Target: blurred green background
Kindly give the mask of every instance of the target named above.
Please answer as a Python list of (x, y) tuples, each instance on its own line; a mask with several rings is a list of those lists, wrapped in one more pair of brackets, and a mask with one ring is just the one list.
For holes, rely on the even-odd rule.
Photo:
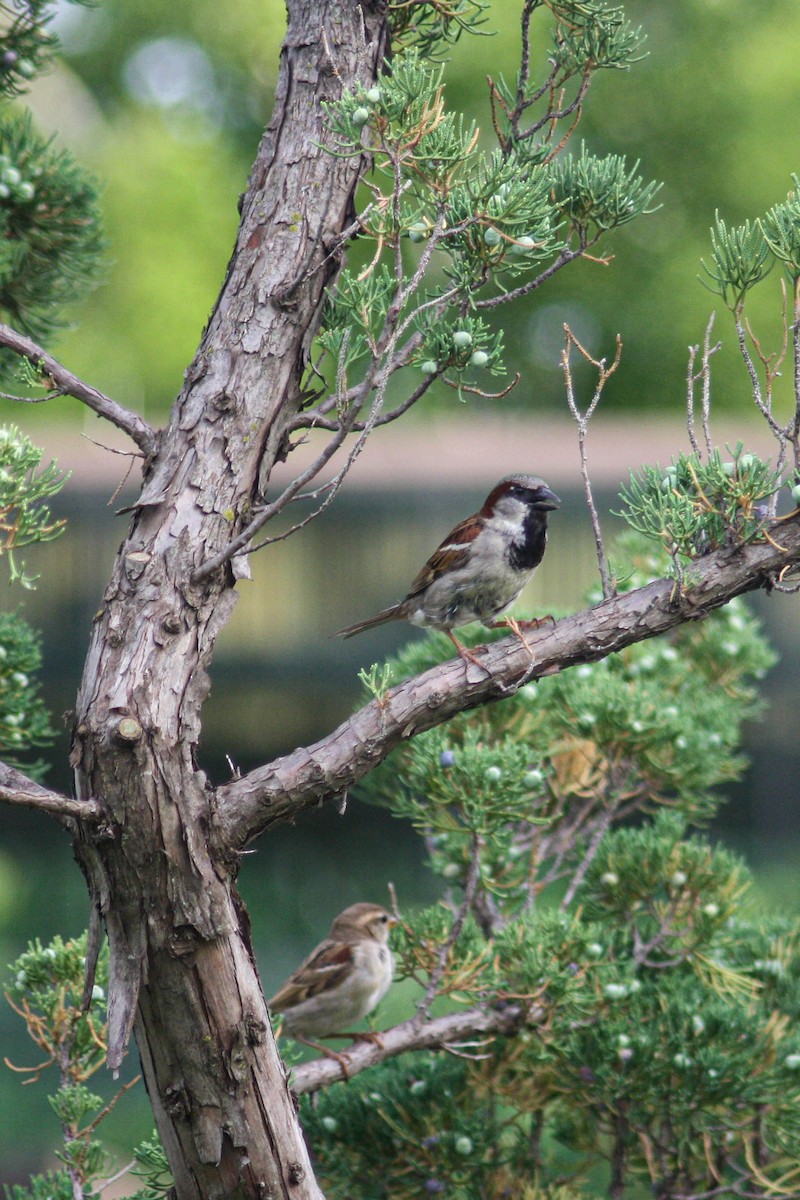
[[(525, 383), (491, 420), (513, 431), (537, 414), (568, 427), (558, 360), (565, 319), (596, 355), (610, 354), (617, 331), (624, 337), (623, 363), (604, 399), (604, 412), (640, 431), (630, 468), (653, 459), (646, 417), (682, 423), (687, 346), (699, 341), (715, 300), (697, 280), (715, 208), (732, 224), (756, 216), (784, 197), (800, 164), (800, 23), (792, 0), (755, 5), (744, 0), (639, 0), (628, 11), (647, 35), (647, 56), (630, 73), (608, 72), (591, 89), (581, 133), (593, 151), (624, 153), (645, 177), (664, 180), (659, 211), (613, 236), (610, 266), (579, 262), (525, 302), (493, 318), (504, 325), (508, 371), (521, 371)], [(103, 204), (110, 246), (107, 280), (74, 319), (54, 350), (72, 370), (157, 424), (164, 420), (221, 284), (237, 222), (236, 206), (270, 108), (285, 14), (277, 0), (107, 1), (90, 10), (60, 4), (55, 22), (67, 54), (31, 93), (36, 117), (105, 182)], [(201, 757), (214, 780), (225, 778), (227, 754), (243, 769), (322, 734), (346, 716), (358, 699), (357, 671), (410, 636), (398, 626), (346, 644), (329, 641), (330, 632), (396, 598), (444, 532), (482, 498), (487, 467), (451, 443), (458, 471), (432, 479), (423, 456), (435, 418), (480, 428), (488, 416), (474, 400), (461, 408), (447, 392), (407, 419), (419, 440), (405, 455), (421, 465), (395, 487), (354, 487), (303, 535), (261, 554), (215, 660)], [(355, 799), (344, 816), (320, 811), (256, 844), (241, 873), (266, 989), (271, 990), (324, 933), (333, 914), (355, 899), (384, 899), (391, 879), (404, 907), (430, 900), (437, 892), (410, 831)], [(52, 455), (69, 446), (76, 473), (54, 508), (70, 519), (66, 535), (29, 560), (44, 576), (37, 592), (24, 595), (23, 613), (45, 633), (44, 690), (60, 732), (48, 780), (69, 789), (61, 715), (73, 705), (87, 633), (127, 519), (113, 513), (135, 494), (132, 483), (115, 496), (126, 462), (108, 463), (101, 479), (73, 448), (80, 433), (121, 444), (72, 400), (25, 408), (0, 400), (0, 421), (15, 421)], [(797, 683), (800, 638), (796, 602), (760, 596), (755, 602), (783, 656), (767, 683), (770, 712), (749, 734), (750, 768), (717, 830), (757, 867), (762, 898), (797, 909)], [(87, 898), (65, 834), (44, 818), (5, 807), (0, 848), (0, 966), (17, 957), (31, 937), (78, 934), (88, 920)], [(576, 607), (594, 576), (592, 541), (572, 460), (535, 462), (566, 499), (532, 595), (539, 610)], [(455, 46), (446, 97), (490, 129), (484, 74), (514, 76), (518, 32), (517, 5), (494, 0), (487, 25), (494, 37)], [(5, 1117), (0, 1182), (13, 1182), (42, 1167), (57, 1125), (45, 1102), (46, 1080), (23, 1088), (16, 1076), (1, 1070), (0, 1104)], [(720, 311), (717, 329), (725, 344), (715, 363), (714, 403), (736, 438), (749, 429), (751, 400), (731, 329)], [(108, 1125), (121, 1153), (150, 1129), (146, 1100), (128, 1096)], [(751, 320), (769, 349), (779, 341), (778, 275), (772, 275), (755, 298)], [(20, 1065), (37, 1061), (19, 1020), (4, 1006), (0, 1011), (1, 1052)], [(602, 512), (614, 508), (613, 475), (600, 464)], [(408, 1014), (402, 990), (390, 1000), (384, 1019)], [(790, 369), (778, 398), (788, 412)]]

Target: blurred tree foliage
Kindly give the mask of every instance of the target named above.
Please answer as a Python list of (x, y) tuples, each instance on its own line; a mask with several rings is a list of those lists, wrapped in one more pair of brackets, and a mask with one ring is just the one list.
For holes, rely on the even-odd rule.
[[(73, 369), (154, 419), (167, 412), (222, 278), (237, 218), (236, 203), (268, 115), (285, 15), (281, 0), (164, 5), (151, 0), (111, 0), (88, 10), (65, 5), (53, 25), (67, 54), (32, 93), (37, 116), (45, 128), (55, 128), (107, 184), (102, 204), (115, 259), (106, 282), (82, 311), (81, 329), (63, 336), (58, 352)], [(558, 361), (565, 319), (591, 351), (601, 354), (619, 331), (625, 342), (624, 363), (605, 402), (621, 411), (641, 404), (658, 413), (674, 413), (683, 400), (687, 346), (701, 340), (710, 302), (698, 279), (716, 209), (729, 224), (757, 216), (791, 187), (792, 151), (786, 144), (786, 111), (776, 98), (792, 92), (800, 41), (791, 0), (778, 0), (756, 13), (745, 0), (710, 6), (705, 0), (641, 1), (630, 15), (646, 36), (643, 59), (634, 71), (600, 73), (582, 121), (582, 133), (591, 152), (640, 158), (644, 178), (664, 180), (658, 213), (615, 233), (609, 248), (616, 260), (606, 269), (586, 261), (550, 283), (544, 301), (537, 292), (493, 323), (504, 331), (508, 372), (522, 371), (523, 385), (502, 403), (512, 408), (534, 393), (538, 405), (560, 407), (564, 389)], [(490, 130), (488, 91), (475, 69), (476, 43), (471, 39), (449, 48), (448, 103)], [(513, 77), (518, 30), (517, 10), (492, 0), (479, 49), (494, 78)], [(735, 339), (727, 331), (716, 364), (717, 409), (744, 409), (750, 400), (737, 369)], [(753, 304), (751, 321), (767, 347), (777, 343), (777, 273)], [(437, 384), (427, 404), (452, 405), (452, 397)], [(471, 398), (472, 409), (494, 402)]]

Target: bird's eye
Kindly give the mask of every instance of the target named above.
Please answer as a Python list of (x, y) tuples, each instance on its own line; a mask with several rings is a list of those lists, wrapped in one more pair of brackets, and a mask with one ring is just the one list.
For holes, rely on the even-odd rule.
[(381, 923), (385, 924), (388, 922), (389, 918), (387, 914), (382, 914), (379, 919)]

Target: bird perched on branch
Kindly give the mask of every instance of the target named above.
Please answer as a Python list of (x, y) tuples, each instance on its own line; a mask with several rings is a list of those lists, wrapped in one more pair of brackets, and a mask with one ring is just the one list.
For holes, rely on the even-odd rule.
[(388, 945), (389, 933), (398, 920), (380, 906), (364, 902), (351, 905), (336, 917), (325, 940), (320, 943), (268, 1002), (271, 1012), (282, 1014), (287, 1032), (295, 1039), (341, 1061), (345, 1058), (312, 1041), (310, 1037), (350, 1036), (373, 1041), (375, 1035), (350, 1032), (348, 1027), (370, 1013), (387, 992), (393, 978), (394, 960)]
[(511, 617), (497, 620), (516, 599), (545, 555), (548, 513), (560, 507), (560, 500), (544, 481), (534, 476), (518, 474), (506, 477), (493, 488), (480, 511), (456, 525), (420, 570), (405, 599), (373, 616), (338, 632), (346, 638), (388, 621), (405, 619), (416, 625), (445, 631), (461, 657), (482, 666), (471, 652), (461, 644), (451, 630), (478, 620), (489, 628), (507, 625), (526, 644), (520, 624)]

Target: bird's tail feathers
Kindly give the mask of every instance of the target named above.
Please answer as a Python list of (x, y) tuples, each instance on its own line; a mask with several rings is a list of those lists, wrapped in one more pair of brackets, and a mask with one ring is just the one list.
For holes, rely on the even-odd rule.
[(368, 629), (392, 620), (399, 619), (400, 615), (399, 610), (401, 604), (396, 604), (376, 614), (372, 617), (345, 628), (338, 631), (334, 636), (340, 636), (346, 639)]

